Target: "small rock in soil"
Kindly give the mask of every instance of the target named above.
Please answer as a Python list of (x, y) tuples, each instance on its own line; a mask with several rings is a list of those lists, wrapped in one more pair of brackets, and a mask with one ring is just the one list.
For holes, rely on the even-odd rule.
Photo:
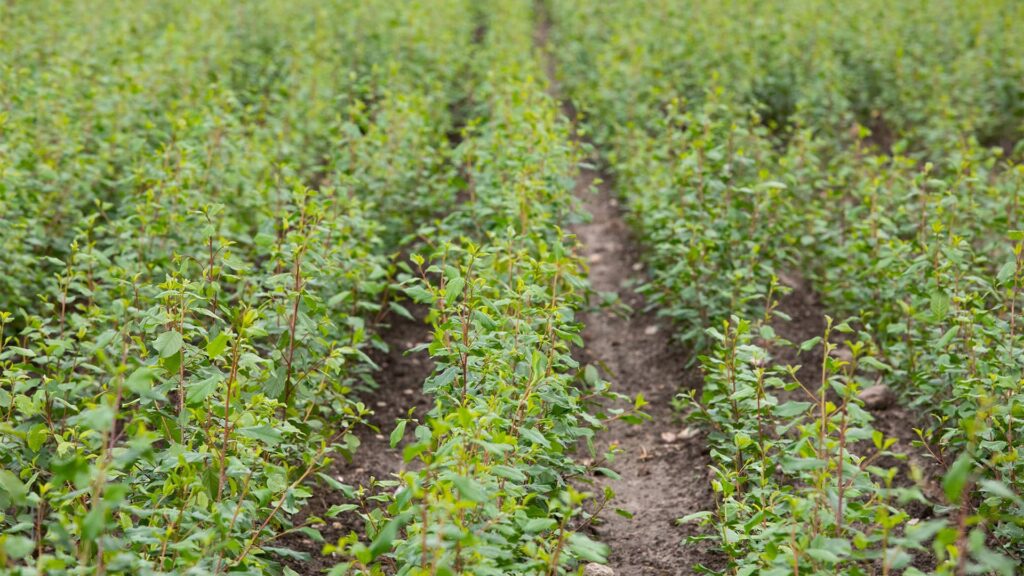
[(671, 444), (676, 442), (689, 440), (699, 435), (699, 429), (687, 427), (677, 433), (668, 431), (660, 433), (660, 437), (663, 442)]
[(647, 335), (655, 335), (659, 330), (659, 326), (655, 325), (652, 325), (645, 328), (644, 333)]
[(687, 427), (682, 430), (677, 436), (678, 439), (684, 441), (691, 439), (699, 435), (700, 429)]
[(847, 362), (853, 362), (853, 354), (848, 348), (840, 347), (836, 348), (832, 351), (832, 356), (840, 360)]
[(615, 576), (615, 573), (613, 569), (607, 566), (595, 563), (589, 563), (585, 565), (583, 572), (583, 576)]
[(877, 410), (883, 410), (888, 408), (895, 402), (895, 395), (885, 384), (877, 384), (864, 389), (857, 397), (864, 402), (865, 406), (870, 409)]
[(779, 272), (777, 275), (780, 283), (795, 290), (802, 288), (803, 284), (802, 278), (794, 275), (788, 274), (785, 272)]
[(643, 265), (641, 262), (637, 262), (633, 264), (632, 268), (634, 271), (638, 271), (638, 272), (643, 270)]

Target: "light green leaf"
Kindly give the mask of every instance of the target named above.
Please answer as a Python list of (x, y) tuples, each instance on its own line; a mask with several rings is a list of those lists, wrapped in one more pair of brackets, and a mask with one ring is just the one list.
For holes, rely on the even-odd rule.
[(162, 358), (166, 358), (172, 356), (181, 350), (183, 343), (183, 339), (181, 334), (175, 331), (168, 331), (161, 334), (154, 343), (154, 347)]
[(401, 420), (395, 428), (390, 435), (390, 447), (394, 449), (403, 438), (407, 423), (407, 420)]

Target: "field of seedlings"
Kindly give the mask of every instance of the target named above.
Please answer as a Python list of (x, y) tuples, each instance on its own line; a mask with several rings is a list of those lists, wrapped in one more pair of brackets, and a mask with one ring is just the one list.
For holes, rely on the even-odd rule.
[(0, 10), (0, 574), (36, 575), (619, 575), (1014, 575), (1024, 570), (1024, 4), (1016, 0), (204, 0), (7, 0)]

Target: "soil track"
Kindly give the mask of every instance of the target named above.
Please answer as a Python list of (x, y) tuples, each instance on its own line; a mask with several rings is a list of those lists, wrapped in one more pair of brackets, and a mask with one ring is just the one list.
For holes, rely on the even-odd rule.
[[(433, 362), (425, 350), (408, 353), (411, 348), (431, 338), (431, 328), (420, 319), (426, 315), (426, 309), (413, 307), (414, 320), (391, 315), (391, 325), (382, 334), (389, 347), (386, 353), (377, 351), (370, 355), (381, 368), (374, 376), (379, 385), (377, 389), (360, 397), (374, 412), (369, 421), (380, 431), (378, 433), (364, 426), (355, 431), (361, 442), (351, 463), (339, 458), (325, 473), (352, 487), (371, 486), (372, 479), (386, 480), (405, 468), (400, 446), (394, 449), (390, 448), (388, 437), (398, 419), (406, 416), (410, 408), (415, 408), (415, 416), (422, 417), (431, 407), (430, 400), (422, 391), (423, 383), (433, 370)], [(356, 510), (344, 513), (333, 519), (324, 518), (324, 514), (332, 505), (352, 503), (338, 490), (327, 488), (315, 491), (302, 517), (321, 516), (329, 523), (319, 528), (325, 540), (333, 543), (350, 531), (362, 532), (364, 528)], [(320, 575), (340, 561), (338, 557), (326, 557), (321, 554), (322, 544), (297, 534), (291, 534), (285, 540), (288, 547), (305, 552), (311, 557), (308, 561), (287, 560), (287, 564), (302, 575)], [(376, 505), (363, 499), (363, 508), (371, 508)]]
[[(601, 478), (598, 484), (611, 487), (617, 495), (594, 528), (597, 537), (611, 547), (610, 565), (619, 575), (642, 576), (693, 574), (698, 564), (716, 568), (721, 562), (707, 545), (686, 544), (686, 537), (699, 534), (701, 528), (693, 524), (679, 525), (678, 519), (690, 513), (714, 508), (714, 497), (708, 481), (709, 457), (703, 435), (685, 426), (679, 414), (672, 409), (672, 400), (682, 389), (699, 387), (702, 378), (697, 368), (686, 369), (687, 352), (671, 339), (671, 331), (660, 324), (654, 313), (633, 312), (625, 316), (607, 307), (593, 306), (579, 318), (584, 323), (583, 339), (587, 346), (578, 353), (580, 362), (603, 367), (615, 390), (632, 397), (642, 393), (650, 404), (645, 409), (652, 419), (637, 427), (616, 420), (597, 438), (600, 447), (617, 446), (621, 451), (612, 466), (622, 477), (618, 479)], [(616, 292), (623, 303), (636, 312), (643, 308), (643, 297), (633, 289), (643, 275), (636, 248), (608, 181), (601, 179), (595, 168), (583, 167), (577, 181), (576, 194), (592, 220), (572, 227), (589, 267), (589, 279), (595, 292)], [(552, 96), (560, 100), (554, 60), (547, 49), (550, 21), (539, 2), (536, 42), (546, 56), (546, 66)], [(563, 113), (572, 120), (575, 116), (571, 103), (563, 102)], [(615, 508), (627, 511), (633, 518), (614, 513)]]
[[(597, 536), (612, 548), (611, 565), (618, 574), (633, 576), (691, 574), (696, 564), (714, 566), (719, 563), (707, 545), (686, 544), (686, 537), (698, 534), (701, 528), (692, 524), (680, 525), (676, 521), (684, 515), (714, 508), (714, 497), (708, 481), (709, 458), (703, 435), (686, 427), (672, 407), (672, 399), (682, 389), (700, 386), (700, 371), (685, 368), (686, 354), (652, 313), (634, 313), (626, 317), (604, 308), (583, 314), (585, 347), (579, 360), (592, 364), (603, 363), (610, 373), (606, 374), (619, 392), (633, 396), (642, 393), (651, 404), (645, 409), (653, 420), (636, 427), (617, 420), (598, 439), (604, 445), (617, 445), (622, 451), (613, 466), (622, 479), (601, 481), (617, 493), (612, 505), (634, 515), (631, 520), (609, 510), (604, 515), (604, 522), (596, 527)], [(642, 297), (630, 286), (640, 273), (635, 248), (608, 185), (599, 183), (595, 194), (591, 192), (596, 176), (592, 170), (584, 170), (578, 183), (578, 194), (594, 220), (574, 227), (589, 265), (591, 283), (598, 292), (618, 292), (622, 301), (636, 311), (643, 307)]]

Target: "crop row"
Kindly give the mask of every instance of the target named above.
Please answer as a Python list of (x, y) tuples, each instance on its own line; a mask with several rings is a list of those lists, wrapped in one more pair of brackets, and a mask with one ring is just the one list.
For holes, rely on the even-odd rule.
[(0, 429), (0, 564), (26, 574), (279, 572), (276, 537), (295, 530), (317, 539), (316, 528), (291, 521), (311, 495), (311, 479), (332, 457), (351, 457), (367, 409), (352, 391), (374, 386), (369, 346), (383, 346), (375, 327), (391, 307), (397, 269), (390, 256), (421, 219), (452, 204), (457, 189), (449, 142), (473, 79), (467, 72), (478, 15), (464, 2), (206, 2), (183, 11), (175, 2), (15, 3), (0, 9), (0, 267), (0, 409), (5, 414)]
[[(573, 193), (580, 152), (556, 103), (547, 93), (541, 65), (533, 51), (534, 18), (530, 1), (488, 3), (484, 12), (491, 22), (476, 58), (484, 76), (473, 98), (486, 111), (481, 122), (470, 127), (456, 153), (468, 184), (465, 200), (435, 228), (423, 231), (427, 242), (403, 280), (408, 296), (428, 306), (434, 336), (426, 347), (437, 366), (424, 385), (435, 406), (422, 418), (401, 421), (391, 437), (393, 446), (409, 435), (402, 452), (411, 469), (384, 485), (394, 493), (386, 508), (366, 515), (372, 541), (367, 543), (344, 537), (335, 549), (348, 549), (354, 561), (336, 566), (334, 573), (382, 573), (394, 568), (397, 574), (560, 574), (572, 570), (579, 561), (604, 561), (607, 549), (582, 533), (593, 518), (584, 503), (600, 507), (613, 495), (586, 493), (583, 482), (603, 459), (590, 440), (608, 418), (639, 418), (635, 410), (599, 411), (598, 400), (619, 400), (593, 368), (581, 368), (571, 355), (571, 347), (582, 345), (576, 313), (587, 303), (588, 287), (574, 237), (563, 229), (577, 217)], [(585, 465), (572, 457), (580, 445), (588, 445), (591, 464)]]
[[(776, 2), (711, 9), (702, 2), (629, 3), (625, 6), (578, 0), (552, 2), (565, 81), (616, 182), (647, 253), (650, 301), (678, 324), (680, 339), (703, 354), (704, 391), (681, 400), (708, 431), (718, 503), (704, 518), (732, 573), (962, 573), (966, 570), (1012, 574), (1022, 560), (1020, 442), (1022, 409), (1020, 315), (1021, 252), (1019, 223), (1021, 96), (1015, 84), (1021, 59), (1012, 22), (1020, 6), (1001, 2), (893, 6), (868, 0), (826, 8), (822, 2)], [(788, 357), (786, 293), (804, 282), (816, 292), (825, 310), (848, 319), (828, 325), (819, 337), (795, 344), (807, 368), (774, 365), (772, 357)], [(886, 438), (872, 423), (886, 414), (865, 410), (861, 391), (891, 389), (919, 418), (895, 426), (912, 428), (913, 442)], [(885, 20), (850, 16), (886, 11)]]

